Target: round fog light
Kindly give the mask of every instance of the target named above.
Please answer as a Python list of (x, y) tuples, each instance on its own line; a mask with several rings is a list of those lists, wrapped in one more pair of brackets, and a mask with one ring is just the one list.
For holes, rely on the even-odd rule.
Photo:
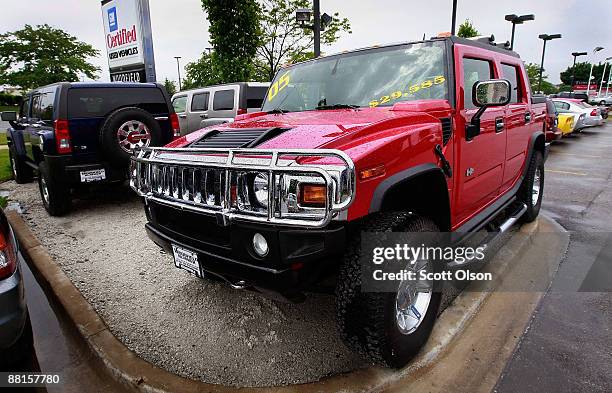
[(264, 236), (258, 233), (256, 233), (253, 238), (253, 248), (255, 252), (258, 256), (262, 257), (266, 256), (269, 251), (269, 247), (267, 242)]

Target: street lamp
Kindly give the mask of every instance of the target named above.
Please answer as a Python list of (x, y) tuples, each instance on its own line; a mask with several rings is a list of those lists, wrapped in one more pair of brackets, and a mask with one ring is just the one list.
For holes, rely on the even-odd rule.
[(580, 56), (583, 56), (589, 54), (586, 52), (573, 52), (572, 55), (574, 59), (573, 61), (572, 74), (572, 80), (571, 84), (572, 86), (572, 90), (575, 83), (575, 74), (576, 58)]
[(452, 18), (451, 35), (453, 35), (454, 36), (456, 32), (456, 18), (457, 4), (457, 0), (453, 0), (452, 14)]
[[(321, 54), (320, 46), (321, 32), (332, 22), (333, 18), (329, 15), (325, 13), (321, 16), (320, 9), (320, 0), (313, 0), (313, 10), (307, 9), (296, 9), (296, 20), (302, 28), (312, 29), (314, 33), (314, 53), (315, 57), (319, 57)], [(310, 20), (313, 13), (314, 13), (314, 21), (313, 25), (306, 25)]]
[(543, 48), (541, 64), (539, 75), (538, 91), (541, 91), (542, 76), (543, 74), (544, 61), (546, 45), (547, 41), (555, 39), (559, 39), (562, 38), (562, 34), (554, 34), (550, 35), (546, 34), (542, 34), (538, 37), (543, 40)]
[[(589, 94), (591, 81), (593, 70), (594, 65), (594, 61), (592, 61), (591, 66), (588, 83), (587, 86), (587, 93), (586, 91), (587, 97)], [(603, 47), (597, 46), (599, 47), (595, 47), (593, 51), (593, 55), (595, 55), (597, 51), (598, 52), (604, 49)]]
[(597, 96), (600, 98), (603, 85), (606, 69), (608, 62), (608, 61), (612, 60), (612, 57), (609, 57), (605, 59), (605, 60), (603, 72), (601, 79), (599, 91)]
[(505, 20), (511, 22), (512, 24), (512, 33), (511, 37), (510, 50), (513, 50), (514, 39), (515, 35), (515, 26), (518, 24), (522, 24), (527, 21), (531, 21), (535, 20), (535, 15), (531, 14), (524, 15), (518, 16), (514, 14), (509, 14), (511, 15), (505, 15)]
[(181, 77), (180, 68), (180, 64), (179, 60), (182, 58), (180, 56), (176, 56), (173, 58), (175, 58), (177, 62), (178, 80), (178, 90), (180, 91), (182, 90), (181, 85)]

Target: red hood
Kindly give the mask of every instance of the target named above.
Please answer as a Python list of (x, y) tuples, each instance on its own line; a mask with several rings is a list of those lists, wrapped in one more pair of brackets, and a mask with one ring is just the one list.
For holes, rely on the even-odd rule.
[(351, 141), (369, 134), (405, 126), (416, 125), (423, 123), (430, 123), (435, 120), (432, 116), (437, 117), (448, 116), (450, 109), (449, 103), (444, 100), (431, 100), (427, 101), (416, 101), (399, 103), (392, 107), (371, 108), (315, 111), (293, 112), (282, 114), (268, 114), (261, 112), (238, 116), (235, 122), (206, 128), (192, 133), (171, 143), (169, 147), (182, 147), (198, 140), (208, 132), (214, 129), (253, 128), (285, 128), (290, 129), (278, 136), (257, 146), (259, 148), (309, 149), (318, 148), (332, 148), (346, 150), (351, 148)]

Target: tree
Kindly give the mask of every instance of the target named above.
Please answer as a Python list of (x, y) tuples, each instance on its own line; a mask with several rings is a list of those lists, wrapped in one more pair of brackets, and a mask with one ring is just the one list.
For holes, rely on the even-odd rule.
[(540, 89), (538, 88), (539, 80), (540, 66), (534, 63), (529, 63), (525, 65), (525, 66), (529, 80), (532, 93), (536, 93), (540, 91), (545, 94), (552, 94), (558, 92), (558, 89), (551, 83), (547, 80), (548, 76), (545, 74), (542, 75), (542, 81)]
[[(263, 36), (263, 41), (257, 49), (258, 58), (256, 64), (258, 78), (271, 80), (282, 65), (288, 62), (294, 62), (314, 58), (313, 46), (314, 42), (314, 33), (312, 29), (304, 28), (296, 21), (295, 13), (298, 8), (313, 8), (310, 0), (262, 0), (262, 9), (261, 28)], [(350, 23), (347, 18), (341, 18), (338, 13), (334, 13), (332, 21), (321, 33), (321, 44), (326, 45), (334, 43), (340, 38), (341, 33), (351, 33)]]
[(480, 34), (469, 19), (467, 19), (461, 24), (460, 25), (457, 34), (457, 36), (465, 38), (469, 38), (479, 36)]
[(164, 85), (168, 94), (171, 96), (175, 94), (177, 91), (177, 86), (175, 82), (166, 78), (164, 81)]
[(197, 61), (189, 63), (185, 66), (186, 75), (181, 87), (185, 90), (202, 87), (215, 84), (222, 83), (221, 73), (218, 69), (219, 65), (213, 61), (213, 56), (205, 51)]
[(210, 42), (214, 49), (210, 59), (219, 75), (220, 81), (224, 83), (251, 80), (254, 70), (254, 61), (257, 49), (260, 43), (261, 36), (260, 25), (260, 8), (255, 0), (227, 0), (223, 1), (213, 0), (202, 0), (203, 9), (207, 12), (210, 25), (209, 31), (210, 35)]
[[(591, 63), (585, 62), (580, 62), (576, 64), (576, 68), (575, 81), (578, 82), (588, 83), (588, 80), (591, 68)], [(591, 82), (592, 84), (599, 85), (603, 72), (604, 64), (598, 64), (593, 67), (593, 78)], [(563, 83), (567, 85), (571, 85), (572, 83), (573, 66), (570, 66), (565, 70), (560, 73), (560, 78)], [(606, 75), (608, 75), (608, 72), (606, 68)]]
[(79, 81), (81, 74), (92, 79), (96, 79), (99, 68), (89, 63), (86, 59), (100, 55), (98, 50), (63, 31), (45, 24), (34, 27), (28, 24), (21, 30), (0, 34), (0, 85), (4, 84), (28, 89), (52, 83), (64, 81)]

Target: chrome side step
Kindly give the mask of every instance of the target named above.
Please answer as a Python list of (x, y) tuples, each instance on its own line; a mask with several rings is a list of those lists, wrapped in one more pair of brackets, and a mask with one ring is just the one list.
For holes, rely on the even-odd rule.
[[(482, 251), (487, 251), (488, 245), (501, 235), (509, 230), (523, 215), (527, 211), (527, 206), (523, 203), (521, 203), (516, 211), (509, 216), (497, 229), (496, 231), (490, 232), (486, 238), (480, 243), (481, 245)], [(466, 259), (463, 263), (459, 263), (453, 262), (448, 264), (448, 267), (451, 268), (460, 267), (468, 265), (473, 262), (475, 258), (469, 259), (471, 260)]]

